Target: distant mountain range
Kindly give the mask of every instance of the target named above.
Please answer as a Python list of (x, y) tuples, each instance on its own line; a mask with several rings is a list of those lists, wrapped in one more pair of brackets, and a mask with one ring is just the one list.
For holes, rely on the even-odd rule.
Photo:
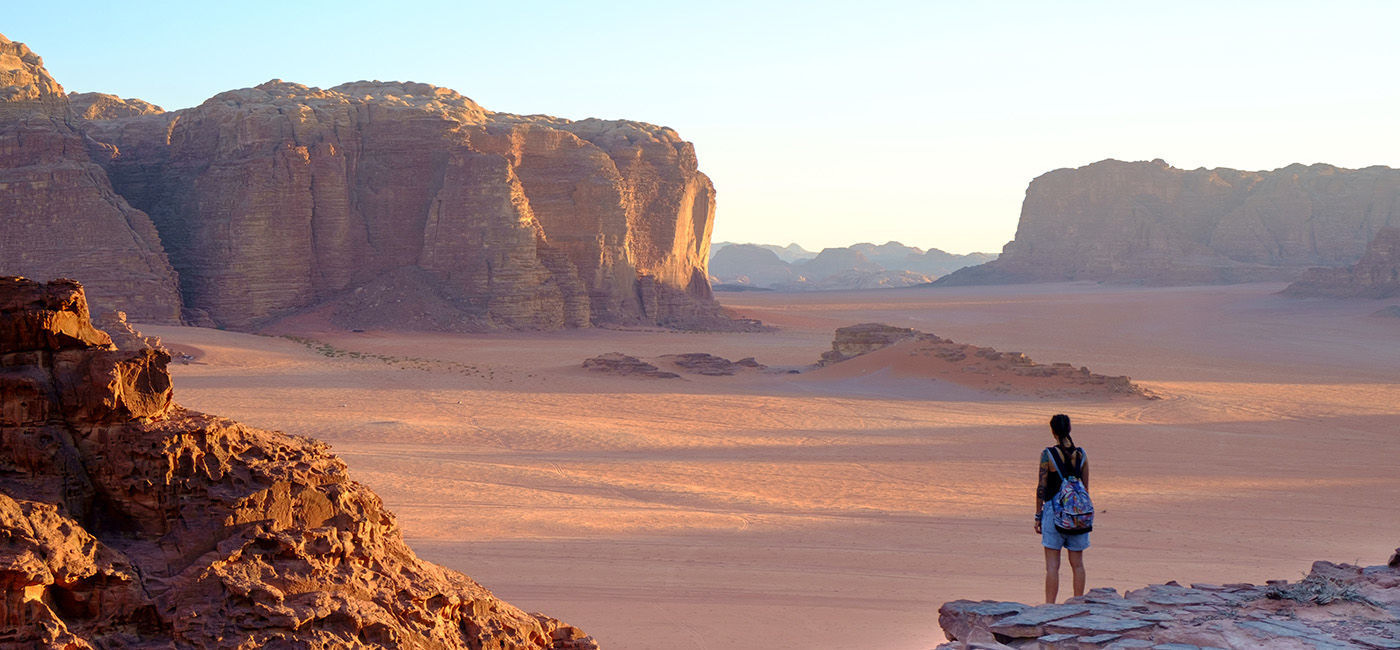
[(991, 261), (997, 256), (988, 253), (951, 254), (938, 249), (922, 249), (891, 241), (881, 245), (862, 243), (840, 248), (826, 248), (819, 252), (809, 251), (798, 245), (742, 244), (722, 241), (711, 245), (709, 268), (716, 290), (758, 288), (786, 291), (871, 289), (901, 287), (928, 283), (958, 269)]

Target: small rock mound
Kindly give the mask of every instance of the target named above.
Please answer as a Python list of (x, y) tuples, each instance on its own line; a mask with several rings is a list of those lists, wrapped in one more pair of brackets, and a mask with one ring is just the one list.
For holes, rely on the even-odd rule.
[[(1025, 394), (1047, 397), (1066, 397), (1125, 396), (1158, 399), (1156, 395), (1133, 383), (1127, 376), (1107, 376), (1090, 372), (1086, 367), (1075, 367), (1068, 363), (1038, 364), (1021, 352), (1002, 352), (991, 348), (959, 343), (928, 333), (876, 323), (866, 323), (837, 329), (831, 349), (822, 355), (819, 366), (830, 367), (838, 364), (846, 368), (856, 367), (863, 374), (887, 368), (901, 375), (942, 380), (994, 393)], [(824, 372), (834, 373), (835, 368)]]
[(1308, 576), (1300, 582), (1270, 581), (1265, 585), (1241, 584), (1214, 585), (1194, 584), (1188, 588), (1172, 582), (1118, 594), (1115, 589), (1101, 588), (1057, 605), (1028, 605), (1011, 602), (958, 600), (942, 605), (938, 619), (950, 643), (939, 646), (939, 650), (1030, 648), (1053, 650), (1075, 650), (1083, 648), (1250, 648), (1283, 647), (1346, 648), (1400, 648), (1400, 566), (1361, 567), (1317, 561)]
[(735, 362), (727, 359), (706, 353), (687, 353), (674, 355), (664, 355), (658, 359), (666, 361), (689, 373), (710, 376), (732, 376), (744, 368), (760, 370), (767, 369), (765, 365), (758, 363), (754, 358), (748, 357)]
[(904, 340), (916, 338), (927, 338), (931, 336), (910, 328), (901, 328), (878, 323), (865, 323), (836, 329), (831, 351), (824, 352), (818, 365), (829, 365), (884, 348)]
[(349, 478), (346, 466), (325, 444), (185, 410), (173, 402), (168, 353), (129, 331), (119, 333), (120, 347), (91, 324), (82, 286), (66, 279), (45, 284), (12, 277), (0, 282), (0, 541), (0, 647), (53, 648), (282, 648), (379, 647), (564, 650), (597, 649), (597, 644), (579, 630), (543, 615), (526, 613), (498, 599), (469, 578), (418, 559), (377, 495)]
[(583, 362), (583, 367), (592, 371), (624, 376), (629, 376), (658, 379), (670, 379), (681, 377), (677, 373), (662, 371), (656, 366), (641, 360), (635, 357), (617, 352), (612, 352), (588, 359)]

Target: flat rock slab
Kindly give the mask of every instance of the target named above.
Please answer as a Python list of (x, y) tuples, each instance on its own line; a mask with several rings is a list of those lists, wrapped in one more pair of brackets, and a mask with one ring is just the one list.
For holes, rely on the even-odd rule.
[(1348, 643), (1336, 639), (1318, 630), (1303, 624), (1292, 621), (1282, 620), (1241, 621), (1238, 625), (1252, 630), (1264, 639), (1279, 638), (1293, 638), (1313, 644), (1319, 650), (1327, 650), (1356, 647)]
[(1015, 602), (958, 600), (946, 603), (939, 609), (939, 622), (949, 639), (967, 639), (974, 629), (983, 629), (1000, 620), (1020, 613), (1031, 608), (1031, 606)]
[(1064, 633), (1087, 634), (1110, 633), (1119, 633), (1154, 626), (1155, 622), (1129, 618), (1122, 618), (1101, 614), (1088, 615), (1052, 621), (1046, 625), (1047, 631)]
[(1219, 604), (1223, 602), (1221, 598), (1208, 591), (1187, 588), (1174, 585), (1153, 585), (1148, 587), (1129, 592), (1126, 598), (1161, 606), (1181, 606)]
[(1376, 648), (1384, 650), (1400, 650), (1400, 641), (1372, 635), (1361, 635), (1352, 637), (1352, 641), (1365, 647)]
[(1084, 614), (1090, 611), (1090, 607), (1083, 605), (1042, 605), (1024, 611), (1016, 615), (1000, 620), (988, 627), (993, 633), (1020, 638), (1029, 638), (1043, 636), (1047, 631), (1042, 627), (1048, 622)]

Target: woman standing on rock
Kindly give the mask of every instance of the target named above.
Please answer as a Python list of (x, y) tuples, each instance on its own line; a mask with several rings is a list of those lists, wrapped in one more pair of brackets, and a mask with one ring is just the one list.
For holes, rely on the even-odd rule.
[(1071, 429), (1070, 418), (1064, 414), (1055, 414), (1049, 423), (1057, 444), (1042, 451), (1040, 462), (1036, 502), (1035, 531), (1042, 536), (1046, 566), (1045, 585), (1046, 603), (1056, 602), (1059, 585), (1060, 549), (1065, 547), (1073, 573), (1073, 590), (1076, 597), (1084, 594), (1086, 577), (1082, 556), (1084, 550), (1089, 547), (1089, 527), (1082, 528), (1083, 532), (1061, 531), (1056, 525), (1056, 499), (1066, 478), (1079, 480), (1084, 489), (1084, 497), (1087, 503), (1087, 490), (1089, 482), (1087, 460), (1084, 450), (1075, 446), (1070, 434)]

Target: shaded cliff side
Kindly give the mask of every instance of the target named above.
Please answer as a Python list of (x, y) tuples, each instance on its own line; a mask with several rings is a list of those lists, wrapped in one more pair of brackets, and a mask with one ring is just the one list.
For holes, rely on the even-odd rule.
[[(66, 276), (87, 278), (94, 303), (105, 309), (123, 309), (145, 322), (178, 323), (182, 312), (175, 273), (167, 259), (158, 232), (146, 214), (132, 206), (113, 190), (106, 173), (90, 156), (90, 145), (73, 125), (78, 124), (61, 87), (43, 67), (43, 60), (22, 43), (11, 42), (0, 34), (0, 274), (25, 274), (45, 279)], [(94, 152), (106, 157), (99, 147)]]
[(949, 274), (934, 284), (953, 285), (1085, 280), (1158, 284), (1186, 284), (1294, 280), (1311, 267), (1339, 267), (1356, 263), (1377, 231), (1386, 226), (1400, 226), (1400, 170), (1377, 166), (1353, 171), (1326, 165), (1296, 165), (1265, 172), (1212, 169), (1180, 170), (1160, 160), (1141, 162), (1106, 160), (1082, 168), (1054, 170), (1035, 179), (1028, 188), (1016, 235), (997, 260)]
[(349, 478), (344, 464), (320, 441), (255, 429), (218, 417), (187, 411), (174, 403), (166, 351), (126, 331), (117, 337), (124, 349), (90, 323), (82, 286), (66, 279), (45, 284), (12, 277), (0, 279), (0, 540), (0, 646), (51, 648), (138, 647), (312, 648), (344, 647), (585, 650), (598, 646), (580, 631), (543, 615), (526, 613), (502, 601), (465, 576), (422, 561), (405, 544), (394, 519), (374, 493)]

